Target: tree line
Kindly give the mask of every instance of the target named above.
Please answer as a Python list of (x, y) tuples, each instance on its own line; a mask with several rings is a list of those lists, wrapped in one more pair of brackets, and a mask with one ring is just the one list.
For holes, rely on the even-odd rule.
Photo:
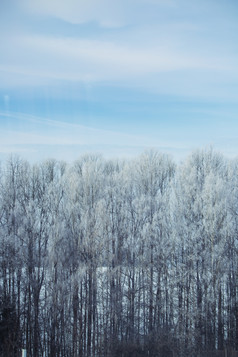
[(54, 357), (198, 356), (205, 351), (222, 350), (228, 346), (238, 350), (238, 159), (230, 160), (211, 149), (193, 151), (184, 162), (177, 164), (168, 156), (155, 151), (149, 151), (131, 160), (107, 160), (96, 154), (84, 155), (72, 164), (53, 160), (32, 164), (12, 155), (0, 170), (0, 356), (20, 356), (21, 349), (25, 348), (29, 357), (49, 356)]

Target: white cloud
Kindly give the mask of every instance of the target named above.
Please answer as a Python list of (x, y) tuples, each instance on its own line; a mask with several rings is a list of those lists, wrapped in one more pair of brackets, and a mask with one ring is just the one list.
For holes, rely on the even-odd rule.
[(115, 27), (120, 26), (124, 24), (124, 17), (123, 2), (117, 1), (118, 2), (107, 0), (47, 0), (23, 0), (23, 5), (27, 10), (37, 14), (41, 14), (53, 16), (74, 24), (95, 21), (101, 25), (107, 27)]
[[(137, 155), (147, 148), (154, 148), (172, 155), (175, 160), (182, 160), (192, 150), (205, 145), (212, 144), (214, 148), (222, 151), (229, 156), (236, 156), (238, 151), (236, 134), (230, 130), (224, 130), (223, 135), (209, 131), (204, 133), (202, 128), (194, 126), (194, 130), (186, 131), (178, 129), (176, 133), (171, 129), (163, 129), (157, 132), (150, 133), (149, 137), (142, 135), (133, 135), (115, 131), (101, 129), (59, 121), (18, 113), (8, 113), (0, 113), (0, 160), (7, 158), (9, 153), (16, 153), (30, 161), (36, 161), (49, 158), (49, 157), (71, 161), (77, 159), (78, 156), (86, 152), (96, 152), (101, 153), (106, 157), (131, 157)], [(200, 130), (202, 134), (202, 140), (199, 134)]]
[[(99, 129), (76, 124), (41, 118), (18, 113), (12, 113), (7, 115), (4, 113), (0, 113), (0, 118), (6, 122), (8, 122), (11, 128), (10, 130), (2, 127), (0, 133), (0, 140), (1, 146), (12, 145), (57, 145), (61, 146), (74, 145), (106, 145), (145, 146), (150, 146), (151, 140), (145, 137), (126, 134), (125, 133)], [(12, 120), (22, 129), (14, 130), (14, 125), (10, 124)]]
[(172, 44), (164, 45), (157, 44), (144, 47), (144, 44), (138, 45), (131, 43), (117, 43), (110, 41), (49, 37), (29, 35), (20, 35), (12, 39), (10, 44), (3, 44), (4, 55), (0, 61), (0, 70), (6, 74), (13, 73), (26, 76), (26, 82), (32, 78), (37, 85), (36, 77), (38, 77), (41, 84), (45, 77), (50, 80), (55, 79), (77, 81), (86, 81), (90, 82), (105, 81), (126, 81), (143, 79), (147, 76), (166, 72), (198, 70), (214, 72), (215, 71), (225, 71), (229, 73), (234, 69), (232, 61), (222, 58), (217, 58), (214, 56), (207, 57), (201, 56), (197, 53), (192, 54), (189, 50), (181, 50)]
[(96, 22), (103, 27), (107, 27), (112, 28), (125, 26), (134, 23), (140, 23), (144, 21), (146, 15), (148, 22), (150, 15), (154, 16), (156, 11), (162, 6), (166, 8), (175, 7), (176, 5), (175, 0), (122, 0), (118, 1), (106, 0), (36, 0), (22, 0), (22, 4), (25, 9), (35, 14), (41, 14), (56, 17), (73, 24), (79, 24), (89, 22)]
[[(128, 157), (133, 156), (141, 152), (146, 148), (157, 145), (157, 141), (154, 141), (144, 136), (126, 134), (126, 133), (100, 129), (74, 124), (63, 122), (17, 113), (11, 113), (7, 115), (4, 113), (0, 113), (0, 122), (8, 123), (7, 128), (1, 124), (0, 137), (0, 159), (5, 159), (11, 153), (15, 153), (31, 161), (36, 161), (52, 157), (69, 161), (75, 160), (81, 154), (87, 152), (97, 152), (101, 153), (107, 157)], [(14, 129), (17, 124), (18, 129)], [(161, 145), (166, 144), (161, 141)]]

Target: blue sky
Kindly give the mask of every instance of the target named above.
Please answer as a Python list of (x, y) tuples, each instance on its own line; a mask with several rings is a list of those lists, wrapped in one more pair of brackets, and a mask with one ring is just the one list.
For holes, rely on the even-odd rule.
[(211, 145), (229, 157), (238, 156), (238, 3), (234, 0), (117, 0), (1, 0), (0, 7), (0, 160), (4, 160), (12, 152), (31, 161), (42, 160), (50, 157), (71, 161), (86, 152), (100, 152), (106, 157), (131, 157), (151, 147), (170, 154), (177, 160), (183, 159), (194, 149)]

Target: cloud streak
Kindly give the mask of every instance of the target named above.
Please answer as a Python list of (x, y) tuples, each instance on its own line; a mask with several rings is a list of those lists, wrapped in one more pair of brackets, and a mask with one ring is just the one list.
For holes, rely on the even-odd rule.
[(10, 153), (15, 153), (31, 161), (35, 161), (41, 159), (45, 159), (48, 157), (72, 161), (84, 152), (97, 152), (102, 154), (106, 157), (131, 157), (140, 153), (149, 148), (156, 148), (164, 152), (171, 153), (176, 152), (175, 159), (180, 159), (183, 155), (189, 151), (189, 146), (180, 140), (170, 140), (164, 136), (154, 139), (145, 135), (133, 135), (117, 131), (104, 130), (91, 127), (48, 119), (17, 113), (10, 113), (7, 115), (0, 112), (0, 121), (5, 121), (5, 126), (1, 128), (0, 135), (0, 159), (6, 159)]
[(122, 27), (134, 23), (140, 22), (145, 19), (145, 15), (150, 15), (151, 11), (160, 9), (164, 7), (175, 7), (175, 0), (122, 0), (118, 1), (102, 0), (89, 0), (85, 1), (81, 0), (53, 0), (49, 1), (45, 0), (22, 0), (23, 7), (32, 13), (44, 15), (53, 16), (73, 24), (80, 24), (88, 22), (96, 22), (100, 24), (100, 26), (108, 28)]
[[(85, 126), (79, 124), (75, 124), (36, 117), (18, 113), (13, 113), (6, 115), (4, 113), (0, 113), (0, 119), (8, 123), (7, 127), (1, 129), (0, 136), (0, 141), (2, 146), (7, 145), (58, 145), (62, 146), (69, 145), (105, 145), (150, 146), (151, 142), (148, 138), (134, 135), (130, 135), (125, 133), (99, 129)], [(14, 130), (14, 126), (26, 129), (23, 130)]]
[[(144, 44), (136, 45), (130, 42), (118, 43), (111, 41), (65, 38), (46, 37), (37, 35), (21, 35), (13, 37), (3, 45), (3, 55), (0, 61), (1, 82), (0, 86), (44, 85), (56, 81), (86, 82), (91, 83), (115, 83), (128, 86), (140, 86), (140, 83), (151, 90), (159, 92), (166, 89), (167, 93), (181, 90), (181, 81), (185, 84), (182, 90), (187, 92), (187, 96), (192, 94), (190, 86), (186, 84), (190, 77), (199, 82), (201, 78), (206, 86), (213, 85), (214, 80), (222, 80), (222, 75), (233, 79), (238, 77), (237, 69), (232, 58), (220, 58), (213, 55), (207, 57), (191, 51), (178, 48), (172, 44), (156, 44), (147, 46), (145, 51)], [(195, 89), (201, 91), (201, 85)]]

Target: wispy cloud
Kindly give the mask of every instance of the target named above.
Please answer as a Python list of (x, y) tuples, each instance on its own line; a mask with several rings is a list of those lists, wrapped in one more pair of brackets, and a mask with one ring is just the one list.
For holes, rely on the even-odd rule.
[[(150, 9), (155, 10), (163, 6), (168, 7), (175, 6), (175, 0), (122, 0), (118, 1), (102, 0), (89, 0), (85, 1), (81, 0), (62, 0), (64, 1), (53, 0), (49, 1), (45, 0), (21, 0), (26, 10), (36, 14), (42, 14), (57, 17), (71, 23), (76, 24), (88, 22), (97, 22), (102, 26), (112, 28), (125, 26), (132, 23), (138, 23), (145, 15), (145, 11), (148, 12), (148, 4)], [(152, 11), (150, 10), (147, 15)]]
[[(104, 145), (149, 146), (151, 143), (148, 138), (134, 135), (130, 135), (122, 132), (118, 132), (107, 130), (103, 130), (76, 124), (41, 118), (18, 113), (13, 113), (6, 115), (4, 113), (0, 113), (0, 119), (8, 121), (7, 127), (2, 127), (0, 134), (0, 139), (1, 145), (30, 145), (34, 144), (39, 145), (59, 145), (63, 146), (68, 145)], [(20, 129), (14, 130), (14, 126)], [(27, 129), (27, 123), (30, 124)]]
[[(204, 94), (204, 87), (214, 86), (214, 80), (222, 82), (222, 73), (231, 80), (238, 76), (237, 69), (232, 58), (216, 57), (216, 55), (204, 56), (189, 49), (182, 49), (172, 43), (165, 44), (165, 40), (155, 44), (145, 45), (126, 41), (117, 43), (113, 41), (48, 37), (36, 35), (20, 35), (14, 37), (7, 43), (3, 44), (3, 55), (0, 61), (1, 82), (0, 86), (29, 85), (35, 85), (49, 84), (56, 80), (63, 80), (75, 82), (102, 83), (118, 83), (138, 87), (142, 83), (146, 87), (156, 92), (166, 91), (171, 93), (185, 91), (185, 94), (190, 95), (195, 91)], [(191, 82), (197, 83), (202, 82), (191, 90)], [(180, 87), (183, 82), (183, 88)]]
[(48, 119), (35, 116), (17, 113), (10, 113), (8, 114), (0, 113), (0, 121), (4, 120), (5, 126), (1, 125), (0, 136), (0, 159), (6, 157), (10, 153), (16, 153), (26, 158), (34, 161), (42, 158), (53, 157), (57, 159), (74, 160), (83, 152), (96, 152), (101, 153), (106, 157), (131, 157), (149, 148), (156, 148), (164, 152), (171, 153), (176, 152), (175, 159), (181, 158), (184, 153), (189, 151), (189, 146), (181, 142), (181, 140), (171, 140), (161, 137), (154, 139), (145, 135), (132, 135), (117, 131), (103, 130), (91, 127)]

